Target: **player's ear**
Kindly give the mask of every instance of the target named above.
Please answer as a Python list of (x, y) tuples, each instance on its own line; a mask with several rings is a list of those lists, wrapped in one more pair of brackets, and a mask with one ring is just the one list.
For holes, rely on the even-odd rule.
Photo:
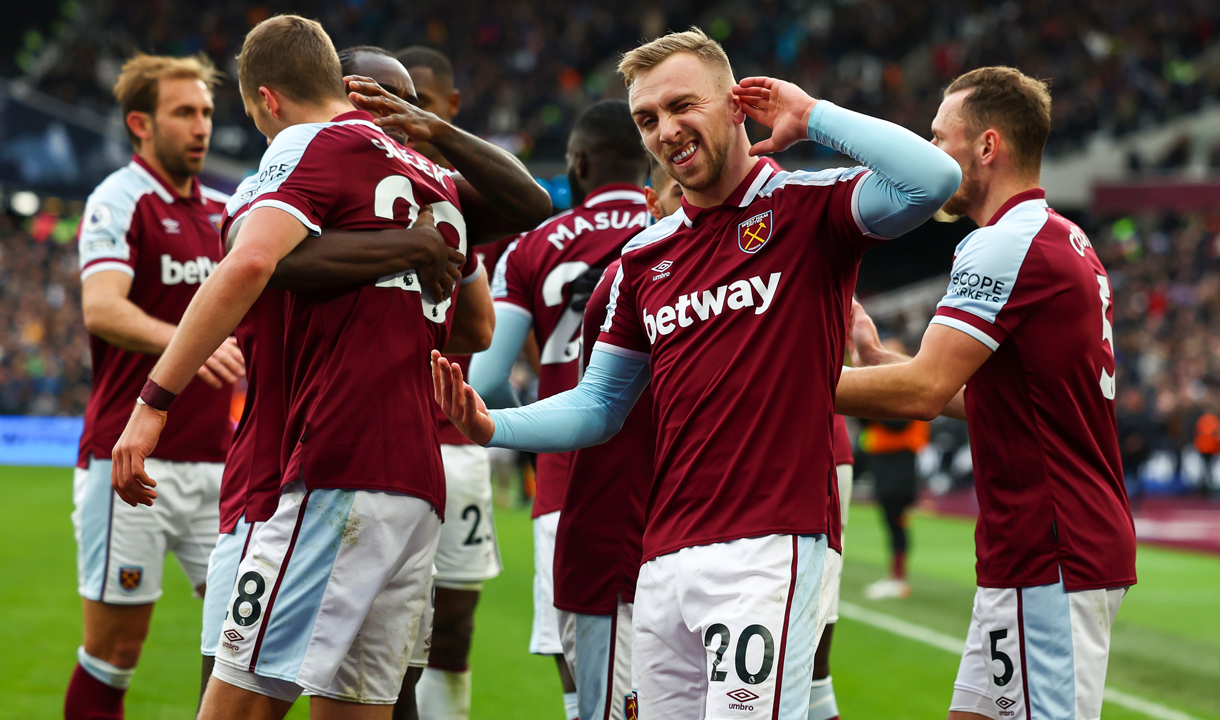
[(460, 110), (461, 102), (460, 90), (454, 89), (451, 93), (448, 99), (449, 115), (451, 119), (455, 117)]
[(261, 85), (258, 89), (258, 93), (271, 117), (279, 119), (282, 109), (277, 93), (271, 89)]
[(989, 165), (995, 160), (998, 152), (1001, 141), (1001, 135), (993, 128), (989, 128), (980, 133), (977, 150), (978, 150), (980, 163), (984, 165)]
[(651, 216), (656, 220), (661, 220), (664, 216), (659, 205), (660, 196), (654, 188), (650, 186), (645, 188), (646, 207)]
[(744, 123), (746, 116), (742, 108), (742, 104), (738, 97), (732, 93), (731, 87), (727, 92), (728, 99), (731, 116), (733, 123), (737, 125)]
[(127, 114), (125, 121), (127, 126), (135, 136), (139, 139), (141, 143), (150, 139), (153, 135), (152, 116), (148, 113), (136, 111), (132, 111)]

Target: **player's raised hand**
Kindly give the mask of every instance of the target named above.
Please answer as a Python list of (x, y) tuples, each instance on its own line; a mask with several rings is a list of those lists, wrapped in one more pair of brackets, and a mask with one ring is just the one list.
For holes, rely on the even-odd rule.
[(767, 77), (750, 77), (742, 80), (732, 88), (732, 93), (740, 103), (743, 111), (748, 117), (772, 129), (771, 137), (753, 145), (750, 150), (750, 155), (760, 155), (783, 151), (797, 142), (808, 139), (808, 121), (813, 108), (817, 101), (793, 83)]
[(394, 95), (380, 86), (374, 79), (362, 76), (346, 76), (344, 80), (350, 101), (359, 109), (366, 111), (374, 116), (376, 124), (381, 127), (396, 127), (412, 140), (420, 142), (430, 142), (433, 138), (433, 134), (438, 124), (445, 124), (438, 117)]
[(244, 360), (239, 347), (235, 338), (231, 336), (226, 339), (200, 368), (197, 372), (197, 376), (210, 386), (214, 388), (219, 388), (226, 384), (233, 384), (246, 375)]
[(435, 219), (430, 205), (422, 205), (415, 222), (411, 227), (412, 230), (430, 230), (430, 232), (418, 232), (406, 233), (409, 237), (406, 251), (412, 262), (422, 287), (429, 292), (432, 298), (450, 299), (454, 287), (461, 279), (461, 266), (465, 261), (464, 255), (446, 244), (442, 235), (435, 228)]
[(144, 462), (156, 446), (168, 413), (156, 410), (142, 403), (137, 403), (127, 425), (112, 451), (112, 487), (122, 500), (133, 507), (141, 504), (151, 506), (158, 493), (153, 489), (157, 483), (146, 474)]
[(470, 385), (466, 384), (460, 367), (451, 363), (435, 350), (430, 354), (436, 401), (454, 424), (465, 436), (477, 444), (484, 445), (490, 441), (495, 431), (495, 424), (484, 402)]

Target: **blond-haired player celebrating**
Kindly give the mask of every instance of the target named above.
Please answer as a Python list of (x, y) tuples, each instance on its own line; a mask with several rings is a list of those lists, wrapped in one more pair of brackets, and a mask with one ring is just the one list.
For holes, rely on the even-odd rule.
[[(728, 58), (701, 30), (666, 35), (626, 54), (620, 63), (634, 120), (648, 149), (684, 189), (681, 208), (628, 243), (611, 290), (606, 322), (579, 386), (525, 408), (488, 412), (457, 370), (434, 354), (434, 380), (442, 407), (475, 442), (542, 452), (565, 451), (603, 442), (616, 432), (644, 387), (652, 381), (658, 437), (652, 493), (635, 602), (633, 672), (640, 718), (807, 718), (814, 655), (826, 613), (825, 584), (839, 564), (839, 512), (832, 444), (834, 392), (844, 356), (845, 322), (860, 256), (871, 245), (902, 234), (928, 219), (956, 190), (961, 172), (951, 158), (903, 128), (813, 99), (795, 85), (765, 77), (734, 82)], [(809, 173), (777, 172), (754, 155), (780, 151), (805, 138), (823, 142), (861, 161), (864, 167)], [(772, 128), (771, 138), (751, 147), (742, 123), (748, 116)]]
[(1050, 129), (1051, 99), (1045, 84), (1009, 67), (987, 67), (964, 74), (949, 85), (932, 127), (934, 142), (962, 165), (963, 183), (944, 208), (948, 213), (968, 216), (980, 226), (957, 246), (949, 286), (913, 360), (884, 351), (867, 316), (857, 311), (853, 332), (859, 358), (874, 367), (846, 370), (838, 387), (838, 411), (867, 418), (931, 418), (944, 411), (960, 416), (962, 408), (945, 409), (963, 387), (980, 511), (976, 534), (978, 592), (949, 712), (950, 719), (1095, 720), (1100, 717), (1112, 625), (1127, 588), (1135, 583), (1135, 536), (1123, 478), (1116, 425), (1110, 282), (1084, 231), (1049, 208), (1039, 184), (1041, 156)]

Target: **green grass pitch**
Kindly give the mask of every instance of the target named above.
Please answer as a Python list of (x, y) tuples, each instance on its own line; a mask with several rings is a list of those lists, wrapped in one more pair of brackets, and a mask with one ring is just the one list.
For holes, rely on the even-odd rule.
[[(71, 525), (71, 472), (66, 470), (0, 467), (0, 618), (0, 719), (24, 720), (61, 717), (63, 691), (75, 661), (81, 622), (75, 587), (75, 551)], [(1139, 583), (1126, 598), (1114, 630), (1109, 686), (1198, 720), (1220, 719), (1220, 558), (1140, 546)], [(473, 655), (474, 719), (560, 720), (563, 712), (553, 661), (526, 653), (531, 617), (532, 539), (527, 511), (503, 510), (496, 515), (506, 573), (488, 584), (480, 606)], [(911, 580), (915, 592), (910, 599), (870, 603), (861, 599), (861, 587), (882, 575), (885, 559), (880, 522), (874, 507), (860, 506), (851, 511), (842, 596), (847, 601), (960, 639), (966, 633), (973, 590), (972, 523), (917, 514), (912, 524)], [(944, 717), (958, 660), (947, 652), (844, 617), (836, 631), (832, 667), (841, 713), (847, 720), (871, 718), (922, 719)], [(165, 593), (154, 614), (151, 635), (127, 700), (127, 716), (136, 720), (191, 718), (198, 694), (200, 602), (193, 600), (181, 570), (166, 570)], [(1134, 720), (1151, 716), (1107, 701), (1103, 717), (1113, 720)], [(298, 720), (308, 716), (303, 702), (289, 716)]]

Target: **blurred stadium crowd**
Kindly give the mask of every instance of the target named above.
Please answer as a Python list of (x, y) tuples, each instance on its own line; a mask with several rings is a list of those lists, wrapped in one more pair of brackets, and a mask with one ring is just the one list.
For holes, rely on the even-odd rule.
[[(134, 50), (176, 54), (206, 52), (233, 78), (233, 59), (249, 26), (269, 15), (288, 10), (320, 19), (339, 47), (372, 44), (394, 49), (420, 43), (440, 48), (452, 56), (463, 97), (462, 125), (534, 158), (561, 159), (571, 119), (592, 100), (622, 91), (613, 69), (619, 54), (643, 39), (698, 23), (724, 44), (738, 75), (767, 74), (791, 79), (815, 95), (926, 132), (945, 83), (966, 68), (1007, 63), (1051, 82), (1056, 102), (1049, 152), (1060, 152), (1079, 145), (1096, 131), (1119, 134), (1195, 109), (1220, 91), (1220, 4), (1210, 0), (1082, 0), (1078, 2), (962, 0), (918, 4), (901, 0), (771, 0), (698, 3), (685, 0), (622, 0), (612, 4), (558, 0), (395, 3), (391, 0), (348, 0), (344, 2), (223, 0), (210, 3), (116, 0), (79, 11), (51, 53), (25, 49), (17, 60), (42, 90), (69, 103), (106, 112), (113, 106), (109, 91), (122, 60)], [(218, 93), (214, 148), (230, 155), (257, 159), (265, 143), (245, 117), (235, 83), (229, 82)], [(815, 152), (813, 144), (796, 152)]]

